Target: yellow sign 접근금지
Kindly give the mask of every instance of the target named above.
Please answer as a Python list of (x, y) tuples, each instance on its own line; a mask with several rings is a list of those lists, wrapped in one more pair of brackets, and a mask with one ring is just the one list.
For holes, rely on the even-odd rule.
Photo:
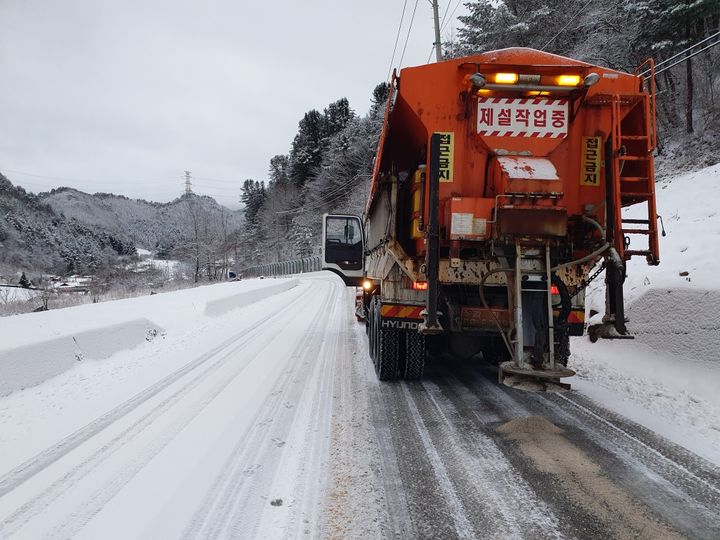
[(580, 186), (593, 186), (597, 187), (600, 185), (601, 157), (600, 151), (601, 145), (601, 137), (583, 137), (582, 148), (582, 155), (580, 177)]
[(435, 134), (440, 135), (439, 156), (439, 182), (453, 182), (454, 145), (454, 132), (439, 132)]

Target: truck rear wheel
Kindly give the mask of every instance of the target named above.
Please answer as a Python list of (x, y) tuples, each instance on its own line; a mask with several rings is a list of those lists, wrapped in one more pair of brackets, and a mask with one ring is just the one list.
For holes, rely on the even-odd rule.
[(409, 331), (405, 333), (405, 355), (404, 378), (407, 380), (416, 380), (422, 378), (424, 372), (426, 356), (426, 349), (425, 336), (416, 332)]
[(380, 312), (380, 303), (375, 296), (371, 304), (372, 323), (370, 329), (370, 344), (371, 354), (378, 379), (384, 381), (397, 380), (399, 372), (400, 342), (400, 336), (398, 331), (393, 329), (386, 329), (382, 328)]
[(370, 303), (368, 311), (368, 347), (371, 359), (377, 371), (377, 355), (376, 351), (377, 347), (377, 316), (375, 306), (376, 300), (374, 297)]
[(384, 381), (396, 380), (398, 376), (399, 344), (399, 334), (397, 330), (391, 330), (379, 328), (378, 353), (377, 373), (379, 380)]

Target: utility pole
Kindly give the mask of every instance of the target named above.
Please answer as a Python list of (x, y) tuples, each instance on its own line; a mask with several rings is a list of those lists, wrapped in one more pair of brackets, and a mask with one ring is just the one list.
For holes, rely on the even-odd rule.
[(439, 15), (438, 0), (432, 0), (433, 13), (435, 36), (435, 41), (434, 43), (436, 55), (436, 61), (438, 62), (442, 61), (442, 52), (441, 45), (440, 28)]
[(185, 177), (185, 194), (188, 195), (192, 194), (191, 172), (186, 170), (184, 171)]

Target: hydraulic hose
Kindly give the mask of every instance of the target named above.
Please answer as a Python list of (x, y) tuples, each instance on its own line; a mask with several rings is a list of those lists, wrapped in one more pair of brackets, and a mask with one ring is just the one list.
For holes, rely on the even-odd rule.
[(611, 248), (610, 244), (606, 242), (603, 246), (582, 258), (555, 266), (551, 270), (552, 272), (556, 272), (559, 270), (570, 267), (585, 263), (597, 258), (603, 254), (606, 250), (611, 249), (611, 258), (614, 251), (616, 256), (619, 261), (619, 256), (615, 250)]

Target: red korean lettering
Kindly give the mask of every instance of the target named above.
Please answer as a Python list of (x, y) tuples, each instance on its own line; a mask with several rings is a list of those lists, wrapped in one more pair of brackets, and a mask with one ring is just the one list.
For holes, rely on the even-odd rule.
[(512, 110), (509, 108), (503, 108), (498, 111), (498, 126), (509, 127), (512, 123)]
[(533, 112), (533, 127), (540, 128), (544, 128), (547, 124), (547, 111), (543, 109), (538, 109)]
[(489, 127), (493, 125), (494, 112), (492, 108), (479, 108), (479, 116), (478, 125), (485, 125)]
[(551, 115), (552, 125), (555, 128), (561, 128), (565, 127), (566, 123), (566, 114), (564, 110), (554, 110)]
[(529, 115), (530, 111), (527, 109), (517, 109), (515, 112), (515, 122), (518, 124), (522, 124), (527, 127), (529, 124)]

